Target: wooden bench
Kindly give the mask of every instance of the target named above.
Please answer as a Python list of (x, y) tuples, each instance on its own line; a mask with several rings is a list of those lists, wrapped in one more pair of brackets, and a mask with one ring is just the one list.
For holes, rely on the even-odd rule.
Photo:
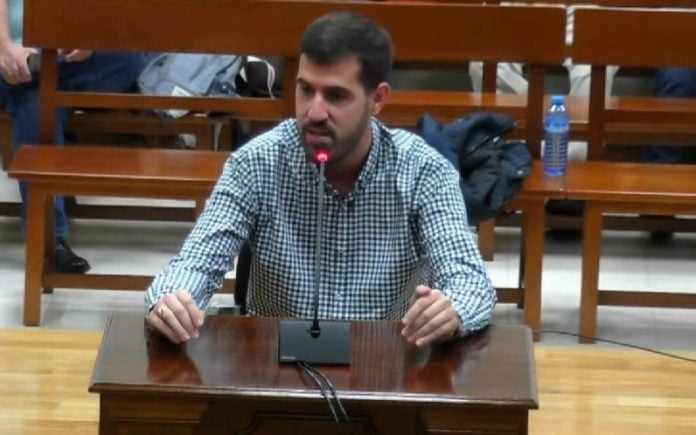
[(571, 162), (565, 182), (566, 198), (585, 201), (583, 237), (582, 283), (579, 332), (583, 337), (580, 342), (591, 343), (595, 334), (598, 305), (609, 305), (684, 308), (696, 308), (696, 288), (691, 289), (692, 293), (599, 290), (599, 281), (603, 214), (610, 212), (619, 213), (642, 213), (658, 215), (696, 215), (696, 166), (686, 165), (663, 165), (590, 161), (590, 162)]
[[(203, 199), (208, 196), (221, 171), (228, 154), (223, 152), (178, 150), (110, 148), (87, 146), (75, 146), (67, 147), (22, 145), (13, 160), (10, 176), (26, 181), (28, 186), (24, 314), (24, 325), (36, 325), (40, 323), (42, 290), (48, 292), (54, 288), (142, 290), (148, 286), (153, 277), (130, 275), (63, 274), (54, 272), (52, 255), (54, 218), (53, 203), (55, 195), (98, 195), (118, 197), (184, 199)], [(228, 291), (233, 288), (233, 282), (228, 280), (224, 289)]]
[[(649, 67), (679, 66), (696, 68), (696, 56), (691, 43), (696, 37), (696, 14), (664, 11), (640, 11), (621, 9), (583, 9), (577, 11), (575, 25), (576, 34), (573, 49), (575, 61), (592, 64), (592, 77), (589, 116), (591, 127), (589, 134), (589, 155), (594, 161), (602, 158), (605, 144), (618, 139), (646, 143), (696, 143), (696, 101), (653, 98), (604, 98), (604, 73), (606, 65)], [(603, 216), (608, 213), (631, 213), (651, 215), (696, 215), (696, 166), (682, 165), (657, 165), (591, 161), (571, 164), (566, 179), (566, 198), (585, 201), (580, 334), (590, 337), (595, 334), (598, 305), (628, 305), (696, 308), (696, 293), (662, 293), (626, 291), (620, 292), (598, 290)], [(591, 338), (583, 338), (582, 342), (592, 342)]]
[[(41, 79), (42, 102), (40, 135), (43, 143), (50, 143), (53, 136), (53, 109), (58, 106), (129, 109), (173, 108), (230, 113), (237, 118), (271, 120), (294, 116), (294, 92), (284, 92), (282, 99), (240, 98), (186, 98), (63, 92), (56, 90), (56, 47), (78, 46), (86, 40), (96, 49), (254, 54), (282, 56), (285, 62), (284, 89), (294, 89), (300, 35), (310, 21), (333, 10), (351, 10), (370, 16), (389, 30), (395, 45), (397, 62), (456, 65), (469, 58), (525, 62), (531, 65), (530, 93), (525, 98), (455, 92), (394, 91), (381, 117), (388, 123), (412, 127), (423, 113), (428, 112), (447, 122), (480, 109), (509, 113), (518, 118), (520, 129), (537, 156), (540, 142), (545, 65), (560, 64), (564, 55), (565, 12), (560, 8), (451, 5), (408, 5), (365, 3), (330, 3), (269, 1), (251, 2), (208, 0), (173, 0), (155, 4), (138, 0), (25, 0), (25, 42), (43, 48)], [(44, 221), (45, 198), (59, 194), (126, 195), (145, 197), (176, 194), (158, 188), (157, 164), (147, 169), (137, 165), (112, 174), (109, 184), (90, 183), (104, 169), (100, 163), (67, 148), (54, 150), (44, 158), (47, 166), (39, 167), (31, 157), (19, 157), (24, 153), (38, 153), (43, 149), (27, 148), (32, 151), (20, 150), (10, 172), (13, 177), (27, 181), (33, 200), (29, 211), (28, 246), (46, 241), (48, 227)], [(535, 219), (526, 219), (523, 270), (524, 291), (500, 289), (500, 301), (524, 304), (526, 322), (536, 330), (539, 325), (543, 223), (543, 203), (547, 197), (561, 197), (563, 188), (557, 182), (547, 183), (537, 163), (533, 175), (526, 180), (516, 204)], [(25, 310), (25, 324), (39, 324), (37, 305), (41, 288), (68, 287), (145, 287), (147, 279), (125, 282), (113, 276), (55, 276), (50, 273), (50, 246), (27, 249), (27, 306)], [(61, 173), (52, 172), (58, 161), (71, 161), (70, 181)], [(148, 170), (150, 182), (131, 187), (141, 170)], [(181, 157), (197, 168), (198, 153), (183, 153)], [(108, 149), (99, 151), (104, 162), (111, 161), (107, 153), (134, 152)], [(219, 171), (211, 171), (207, 176), (214, 179)], [(67, 14), (66, 10), (79, 10), (80, 14)], [(533, 23), (544, 22), (543, 28)]]

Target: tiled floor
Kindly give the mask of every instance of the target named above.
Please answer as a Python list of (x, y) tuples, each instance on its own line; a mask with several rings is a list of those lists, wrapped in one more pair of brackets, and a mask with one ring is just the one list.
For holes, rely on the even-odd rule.
[[(696, 235), (678, 234), (673, 240), (661, 245), (653, 244), (646, 233), (608, 232), (605, 236), (600, 283), (604, 287), (616, 289), (630, 288), (657, 291), (690, 290), (696, 292)], [(77, 252), (89, 259), (95, 272), (154, 274), (161, 270), (176, 251), (190, 228), (190, 224), (75, 220), (70, 241)], [(670, 351), (696, 351), (696, 310), (601, 307), (599, 313), (597, 336)], [(577, 332), (580, 280), (580, 239), (561, 241), (547, 238), (543, 291), (543, 328)], [(43, 295), (42, 326), (51, 328), (101, 329), (109, 312), (115, 310), (143, 310), (143, 297), (141, 292), (127, 292), (64, 290), (59, 289), (53, 295)], [(22, 327), (23, 270), (24, 254), (19, 219), (0, 217), (0, 328)], [(517, 230), (507, 229), (498, 231), (496, 257), (488, 265), (494, 284), (500, 286), (514, 286), (518, 266), (519, 236)], [(501, 304), (495, 309), (494, 323), (521, 323), (522, 314), (515, 306)], [(5, 172), (0, 172), (0, 197), (3, 201), (18, 197), (14, 181), (7, 179)], [(556, 335), (544, 335), (542, 341), (548, 344), (575, 344), (575, 338)], [(220, 297), (219, 303), (229, 303), (229, 296)]]

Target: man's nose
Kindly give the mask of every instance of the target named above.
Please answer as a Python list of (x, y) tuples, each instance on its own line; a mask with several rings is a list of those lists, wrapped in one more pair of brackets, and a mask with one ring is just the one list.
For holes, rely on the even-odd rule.
[(328, 113), (325, 101), (319, 92), (311, 99), (308, 111), (308, 118), (313, 121), (320, 121), (324, 120), (328, 117)]

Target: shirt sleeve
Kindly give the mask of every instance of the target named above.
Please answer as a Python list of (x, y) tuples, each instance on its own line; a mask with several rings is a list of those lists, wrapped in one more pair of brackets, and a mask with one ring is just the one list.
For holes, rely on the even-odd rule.
[(180, 290), (189, 292), (201, 310), (207, 305), (215, 290), (221, 287), (225, 275), (230, 268), (244, 241), (248, 239), (257, 217), (258, 209), (258, 193), (255, 189), (252, 166), (248, 157), (241, 150), (229, 158), (224, 167), (223, 172), (206, 203), (204, 210), (185, 241), (180, 251), (162, 272), (152, 282), (146, 293), (145, 299), (146, 309), (150, 310), (165, 294)]
[(497, 297), (478, 250), (475, 236), (468, 225), (465, 205), (459, 185), (459, 175), (449, 162), (442, 159), (426, 166), (418, 181), (416, 199), (418, 210), (418, 223), (419, 239), (429, 264), (432, 287), (440, 290), (451, 300), (460, 317), (461, 323), (460, 335), (481, 329), (488, 325)]

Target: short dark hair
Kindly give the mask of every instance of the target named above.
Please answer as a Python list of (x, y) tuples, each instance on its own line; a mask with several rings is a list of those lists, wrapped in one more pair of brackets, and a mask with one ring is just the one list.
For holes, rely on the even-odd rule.
[(347, 12), (336, 12), (321, 17), (311, 23), (302, 36), (301, 45), (301, 53), (307, 56), (311, 61), (324, 65), (330, 65), (336, 62), (355, 55), (360, 63), (360, 74), (359, 79), (366, 92), (373, 92), (379, 84), (386, 81), (392, 67), (393, 55), (393, 50), (390, 36), (386, 30), (366, 17), (355, 13)]

